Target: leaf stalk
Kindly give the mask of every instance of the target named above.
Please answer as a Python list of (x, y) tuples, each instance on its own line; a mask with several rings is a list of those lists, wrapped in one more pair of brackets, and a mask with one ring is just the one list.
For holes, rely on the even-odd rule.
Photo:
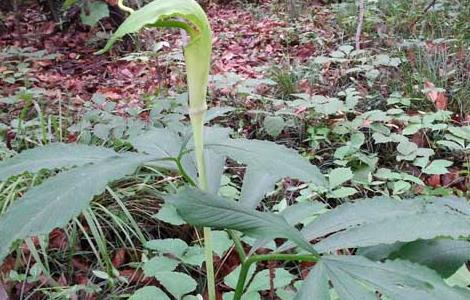
[(288, 254), (267, 254), (265, 255), (255, 255), (248, 258), (243, 262), (241, 268), (233, 300), (241, 300), (244, 290), (246, 281), (248, 276), (248, 272), (252, 264), (262, 261), (276, 261), (274, 260), (283, 261), (297, 261), (312, 262), (316, 262), (321, 258), (317, 255), (313, 255), (309, 254), (308, 255)]

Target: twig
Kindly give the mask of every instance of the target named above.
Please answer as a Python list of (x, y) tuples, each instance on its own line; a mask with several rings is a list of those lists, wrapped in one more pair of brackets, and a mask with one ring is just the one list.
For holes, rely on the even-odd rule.
[[(437, 1), (438, 0), (432, 0), (425, 8), (423, 11), (423, 15), (427, 13), (432, 7), (434, 7)], [(416, 25), (420, 18), (419, 17), (417, 18), (411, 23), (410, 28), (412, 28)]]
[(359, 10), (357, 24), (357, 28), (355, 38), (356, 46), (356, 50), (360, 50), (360, 46), (362, 30), (363, 26), (365, 10), (365, 0), (359, 0), (359, 4), (358, 6)]
[(424, 13), (426, 13), (428, 11), (436, 4), (437, 0), (432, 0), (426, 7), (423, 12)]

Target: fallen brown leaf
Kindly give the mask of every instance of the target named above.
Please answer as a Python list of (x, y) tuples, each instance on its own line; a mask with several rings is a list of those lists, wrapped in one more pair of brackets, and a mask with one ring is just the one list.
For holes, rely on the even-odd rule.
[(425, 81), (424, 86), (427, 91), (426, 95), (428, 99), (432, 101), (437, 109), (440, 110), (446, 110), (447, 108), (448, 103), (448, 99), (444, 92), (438, 91), (434, 84), (428, 81)]

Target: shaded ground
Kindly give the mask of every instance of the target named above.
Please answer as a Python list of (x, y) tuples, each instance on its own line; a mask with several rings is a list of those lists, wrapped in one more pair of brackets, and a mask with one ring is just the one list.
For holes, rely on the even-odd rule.
[[(157, 30), (147, 31), (141, 38), (141, 50), (151, 49), (157, 42), (160, 49), (160, 55), (143, 57), (145, 64), (136, 58), (128, 57), (130, 61), (122, 60), (126, 52), (136, 50), (129, 39), (110, 55), (95, 56), (94, 52), (100, 49), (108, 35), (99, 28), (91, 28), (75, 21), (63, 31), (41, 13), (39, 6), (29, 5), (24, 8), (25, 13), (20, 16), (19, 26), (15, 26), (15, 20), (13, 14), (7, 17), (8, 32), (0, 37), (0, 47), (4, 49), (8, 47), (28, 47), (31, 52), (45, 50), (46, 54), (54, 54), (54, 59), (38, 59), (33, 62), (28, 73), (34, 87), (47, 89), (51, 102), (56, 100), (59, 94), (77, 108), (97, 92), (101, 93), (125, 106), (142, 105), (139, 101), (142, 95), (148, 94), (163, 88), (174, 87), (182, 83), (183, 68), (175, 64), (168, 66), (168, 62), (181, 53), (181, 44), (177, 33), (171, 34)], [(329, 25), (333, 17), (328, 11), (321, 11), (320, 7), (312, 8), (312, 21), (301, 20), (293, 25), (274, 15), (258, 19), (250, 12), (237, 7), (228, 7), (212, 6), (208, 12), (214, 33), (214, 50), (212, 74), (235, 72), (245, 77), (260, 77), (264, 67), (281, 63), (300, 62), (305, 61), (319, 53), (308, 35), (320, 36), (331, 45), (335, 39), (335, 30)], [(8, 84), (0, 79), (2, 86), (2, 95), (7, 96), (14, 94), (21, 84)], [(103, 27), (108, 32), (112, 31), (111, 23), (105, 22)], [(2, 67), (1, 72), (8, 72), (8, 66)], [(301, 35), (306, 35), (305, 40), (298, 40)], [(257, 10), (269, 12), (261, 7)]]

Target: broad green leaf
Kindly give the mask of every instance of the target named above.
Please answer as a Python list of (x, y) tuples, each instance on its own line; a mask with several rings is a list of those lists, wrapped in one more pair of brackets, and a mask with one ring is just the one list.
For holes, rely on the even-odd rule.
[(170, 224), (173, 225), (179, 226), (180, 225), (186, 224), (186, 223), (177, 213), (176, 209), (173, 205), (167, 204), (163, 204), (160, 208), (157, 214), (153, 215), (152, 217), (159, 220)]
[(413, 153), (417, 150), (418, 150), (418, 146), (414, 143), (407, 141), (403, 141), (399, 143), (397, 147), (398, 152), (405, 156), (409, 155)]
[(352, 133), (350, 140), (350, 144), (353, 148), (360, 149), (360, 147), (364, 144), (365, 140), (365, 136), (362, 132), (358, 132), (353, 134)]
[[(208, 149), (205, 145), (204, 150), (205, 157), (206, 175), (208, 183), (208, 191), (215, 194), (220, 190), (222, 176), (225, 170), (225, 166), (226, 156), (215, 152), (213, 149)], [(207, 143), (213, 143), (222, 140), (228, 139), (231, 132), (231, 130), (227, 128), (213, 127), (204, 127), (204, 140)], [(194, 153), (191, 158), (194, 161), (196, 161)], [(194, 144), (194, 137), (192, 142)]]
[(324, 210), (326, 205), (320, 202), (303, 202), (297, 203), (288, 206), (283, 210), (279, 213), (283, 216), (290, 225), (296, 225), (303, 222), (307, 219), (312, 217), (320, 213)]
[(168, 238), (170, 239), (160, 239), (148, 241), (145, 245), (146, 248), (152, 250), (156, 251), (162, 254), (171, 254), (177, 257), (182, 257), (188, 248), (188, 244), (184, 241), (180, 239), (174, 239)]
[[(152, 128), (152, 129), (140, 135), (131, 138), (129, 141), (137, 151), (149, 154), (160, 160), (155, 162), (154, 163), (159, 167), (172, 170), (177, 170), (177, 166), (175, 162), (171, 160), (166, 160), (164, 159), (176, 158), (182, 149), (183, 139), (174, 132), (166, 128)], [(182, 163), (188, 173), (194, 180), (196, 172), (194, 165), (186, 160)]]
[(155, 157), (160, 159), (165, 158), (176, 158), (180, 152), (182, 147), (183, 139), (177, 135), (177, 134), (166, 128), (153, 128), (145, 133), (141, 135), (131, 138), (129, 141), (138, 151), (150, 154)]
[(336, 98), (332, 98), (321, 96), (313, 96), (310, 101), (313, 101), (313, 106), (316, 112), (326, 115), (332, 115), (336, 114), (341, 111), (344, 111), (344, 102)]
[(106, 17), (109, 17), (109, 11), (108, 6), (106, 3), (99, 1), (92, 1), (89, 5), (88, 9), (82, 9), (82, 11), (80, 15), (81, 21), (83, 24), (91, 26), (95, 26), (100, 20)]
[(285, 126), (285, 122), (283, 118), (279, 116), (266, 116), (263, 122), (263, 127), (266, 132), (272, 137), (277, 137), (281, 133)]
[(182, 240), (178, 239), (170, 239), (152, 240), (145, 244), (145, 247), (151, 250), (157, 251), (161, 255), (169, 255), (169, 257), (173, 257), (181, 262), (185, 264), (194, 265), (200, 266), (204, 259), (203, 254), (203, 250), (199, 245), (188, 247), (187, 243)]
[(147, 277), (156, 276), (161, 273), (164, 272), (171, 272), (175, 270), (179, 263), (175, 260), (164, 256), (155, 256), (144, 264), (143, 269), (144, 272)]
[(447, 129), (452, 133), (452, 134), (465, 140), (470, 141), (470, 126), (468, 126), (456, 127), (452, 126)]
[[(335, 232), (362, 224), (366, 224), (376, 222), (388, 217), (392, 217), (409, 214), (413, 215), (415, 211), (422, 206), (419, 202), (405, 202), (401, 205), (398, 201), (388, 198), (378, 197), (373, 199), (364, 200), (354, 203), (347, 203), (340, 206), (321, 215), (312, 222), (302, 229), (302, 233), (307, 240), (313, 240), (333, 232)], [(293, 247), (292, 243), (287, 243), (280, 247), (279, 251), (283, 251)]]
[(468, 288), (469, 285), (470, 287), (470, 272), (467, 267), (464, 263), (457, 271), (457, 272), (450, 277), (445, 280), (450, 286), (455, 286), (465, 288), (469, 289)]
[(399, 258), (424, 265), (436, 271), (443, 277), (448, 277), (455, 273), (460, 266), (470, 259), (470, 242), (461, 240), (438, 239), (436, 240), (420, 240), (408, 243), (401, 242), (385, 245), (380, 245), (358, 249), (356, 255), (361, 255), (376, 261), (388, 258), (394, 259)]
[(444, 146), (450, 149), (451, 150), (461, 150), (463, 149), (462, 145), (460, 145), (457, 143), (453, 141), (442, 140), (440, 141), (435, 142), (440, 145)]
[(263, 170), (255, 170), (252, 168), (248, 168), (245, 173), (242, 186), (241, 193), (241, 203), (246, 203), (246, 205), (255, 208), (259, 202), (265, 195), (273, 190), (276, 182), (279, 181), (279, 177), (277, 175), (264, 172)]
[(240, 139), (228, 139), (215, 144), (208, 144), (207, 148), (212, 149), (217, 153), (227, 156), (239, 162), (247, 165), (247, 172), (249, 181), (243, 183), (253, 186), (253, 181), (259, 182), (254, 175), (263, 176), (261, 181), (262, 188), (254, 189), (254, 196), (250, 195), (250, 190), (242, 188), (242, 197), (240, 201), (243, 205), (253, 208), (256, 207), (260, 200), (260, 191), (263, 192), (267, 191), (269, 186), (273, 186), (278, 181), (286, 177), (296, 178), (305, 181), (312, 182), (317, 185), (326, 186), (325, 180), (319, 169), (302, 157), (295, 151), (274, 143), (265, 141)]
[(175, 205), (180, 216), (191, 225), (205, 227), (212, 227), (220, 229), (231, 229), (239, 231), (253, 237), (265, 239), (282, 238), (286, 238), (292, 241), (302, 248), (308, 251), (312, 251), (310, 244), (304, 240), (299, 231), (294, 227), (290, 226), (282, 216), (276, 215), (271, 213), (261, 212), (251, 209), (229, 200), (191, 188), (186, 188), (177, 194), (168, 196), (165, 200), (174, 205)]
[(226, 114), (235, 110), (235, 108), (226, 106), (221, 106), (223, 107), (213, 107), (207, 110), (204, 120), (205, 123), (207, 123), (211, 121), (216, 118), (223, 116)]
[[(153, 128), (147, 132), (128, 140), (138, 151), (150, 154), (156, 158), (162, 159), (175, 158), (179, 156), (180, 152), (185, 150), (184, 147), (185, 139), (181, 137), (176, 133), (167, 128)], [(220, 186), (220, 179), (224, 170), (225, 161), (225, 157), (216, 153), (210, 149), (204, 149), (206, 160), (206, 170), (208, 181), (209, 191), (216, 193)], [(204, 139), (208, 142), (216, 142), (222, 140), (227, 139), (229, 134), (229, 130), (222, 128), (218, 128), (206, 127), (204, 133)], [(195, 181), (197, 180), (196, 161), (193, 150), (188, 155), (184, 155), (181, 162), (183, 167), (188, 175)], [(160, 167), (175, 170), (177, 169), (175, 161), (161, 160), (153, 163)], [(192, 145), (194, 141), (190, 140), (186, 145)]]
[[(249, 283), (248, 288), (247, 286), (246, 293), (254, 291), (258, 291), (269, 290), (271, 286), (270, 283), (270, 272), (267, 268), (255, 274), (253, 278)], [(289, 285), (290, 283), (295, 277), (287, 271), (281, 268), (274, 269), (273, 287), (275, 289), (283, 287)]]
[(349, 187), (341, 187), (332, 191), (328, 194), (328, 197), (333, 198), (345, 198), (355, 194), (358, 192), (355, 188)]
[[(444, 236), (457, 238), (470, 236), (470, 206), (464, 199), (448, 198), (436, 198), (431, 200), (417, 199), (398, 201), (386, 198), (375, 198), (360, 201), (352, 204), (344, 204), (320, 216), (301, 230), (306, 240), (312, 240), (330, 234), (329, 236), (315, 245), (315, 249), (320, 252), (326, 252), (346, 248), (363, 247), (381, 244), (391, 244), (399, 241), (408, 242), (420, 239), (430, 239), (440, 236)], [(282, 251), (292, 247), (292, 243), (287, 243), (278, 250)]]
[(12, 176), (26, 172), (36, 172), (45, 169), (67, 168), (77, 166), (82, 166), (90, 163), (94, 163), (119, 155), (111, 149), (100, 147), (77, 144), (50, 144), (45, 146), (24, 151), (10, 159), (0, 162), (0, 181), (7, 179)]
[(303, 283), (294, 300), (308, 300), (313, 299), (330, 300), (328, 279), (324, 264), (321, 260), (310, 270), (309, 274)]
[(185, 253), (180, 259), (181, 259), (182, 263), (194, 266), (202, 267), (201, 266), (205, 259), (204, 256), (204, 250), (201, 246), (197, 245), (193, 245), (195, 246), (190, 246)]
[(395, 242), (397, 243), (389, 244), (383, 244), (369, 247), (359, 248), (355, 254), (360, 255), (372, 260), (376, 261), (381, 260), (383, 260), (390, 257), (391, 254), (399, 250), (405, 243), (399, 242)]
[(425, 207), (421, 213), (414, 215), (408, 215), (400, 217), (384, 219), (378, 222), (366, 224), (341, 232), (329, 236), (315, 245), (315, 249), (320, 252), (327, 252), (339, 249), (371, 246), (381, 244), (391, 244), (398, 241), (403, 242), (407, 242), (414, 241), (418, 239), (431, 239), (439, 236), (457, 238), (466, 237), (470, 236), (470, 216), (456, 213), (440, 213), (436, 211), (427, 211)]
[(400, 258), (424, 265), (436, 271), (444, 277), (448, 277), (455, 273), (464, 263), (470, 260), (470, 242), (461, 240), (447, 240), (442, 239), (438, 240), (429, 240), (417, 241), (403, 245), (398, 251), (393, 253), (392, 258)]
[(347, 273), (340, 269), (336, 268), (327, 259), (323, 259), (324, 263), (328, 276), (332, 283), (335, 291), (339, 295), (340, 299), (355, 300), (376, 300), (377, 298), (374, 292), (372, 291), (363, 284), (358, 283), (355, 279), (351, 274)]
[[(221, 186), (221, 179), (223, 174), (225, 170), (225, 165), (226, 157), (222, 155), (216, 153), (210, 149), (204, 149), (206, 170), (208, 185), (208, 191), (214, 194), (218, 192)], [(205, 129), (205, 133), (209, 132)]]
[(329, 185), (330, 189), (333, 189), (352, 179), (353, 177), (353, 173), (350, 168), (337, 168), (330, 171), (328, 179), (329, 181)]
[(436, 175), (444, 174), (448, 173), (447, 167), (449, 167), (453, 164), (451, 161), (445, 160), (433, 160), (429, 165), (422, 169), (423, 173), (432, 175), (433, 174), (438, 174)]
[(112, 125), (104, 124), (99, 123), (94, 126), (92, 131), (95, 136), (103, 140), (107, 140), (109, 138), (111, 131), (113, 127)]
[[(451, 299), (460, 300), (469, 299), (470, 295), (470, 291), (449, 287), (436, 272), (423, 266), (410, 262), (398, 260), (382, 262), (374, 262), (360, 256), (325, 256), (322, 260), (335, 289), (342, 299), (369, 299), (362, 295), (358, 297), (353, 289), (358, 287), (365, 288), (372, 291), (376, 290), (383, 294), (392, 300), (441, 299)], [(377, 299), (372, 292), (372, 299)]]
[[(145, 263), (143, 268), (145, 275), (149, 277), (151, 276), (156, 278), (165, 288), (169, 292), (177, 299), (181, 299), (183, 295), (193, 291), (197, 286), (196, 281), (188, 275), (180, 272), (173, 272), (179, 264), (177, 260), (164, 256), (154, 256), (152, 259)], [(167, 240), (167, 242), (161, 243), (161, 246), (168, 248), (172, 248), (177, 244), (174, 244), (176, 240)], [(156, 246), (156, 240), (152, 245)], [(163, 251), (169, 251), (168, 249)]]
[(165, 288), (169, 292), (177, 299), (181, 299), (183, 295), (187, 294), (194, 291), (197, 286), (197, 282), (190, 276), (184, 273), (178, 272), (161, 272), (157, 274), (156, 273), (155, 277)]
[[(235, 289), (236, 288), (239, 276), (240, 275), (241, 265), (239, 265), (231, 272), (224, 278), (224, 284), (225, 284), (233, 289)], [(245, 283), (245, 289), (251, 280), (256, 270), (256, 264), (253, 264), (249, 267), (247, 275), (247, 279)]]
[(223, 257), (223, 254), (232, 247), (233, 243), (233, 242), (225, 231), (212, 231), (213, 250), (217, 256), (218, 255), (219, 257)]
[(403, 193), (411, 189), (412, 186), (411, 185), (409, 182), (401, 180), (399, 180), (397, 181), (392, 183), (393, 189), (393, 194), (396, 195)]
[(79, 215), (82, 210), (86, 209), (94, 196), (103, 192), (107, 184), (134, 172), (138, 166), (149, 160), (148, 156), (130, 154), (112, 158), (93, 164), (70, 170), (48, 179), (42, 184), (32, 188), (13, 204), (0, 218), (0, 260), (6, 256), (13, 242), (29, 237), (48, 233), (55, 228), (64, 226), (70, 219)]
[(154, 299), (163, 300), (170, 300), (170, 298), (160, 289), (154, 286), (148, 286), (140, 289), (135, 292), (129, 299), (130, 300), (156, 300)]

